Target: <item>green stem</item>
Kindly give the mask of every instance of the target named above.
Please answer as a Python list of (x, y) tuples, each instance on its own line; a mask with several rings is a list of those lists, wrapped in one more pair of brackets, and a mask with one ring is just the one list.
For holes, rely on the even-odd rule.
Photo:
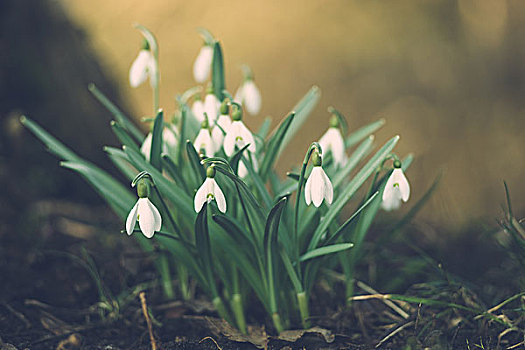
[(308, 299), (305, 291), (297, 293), (298, 307), (299, 305), (299, 307), (302, 323), (303, 328), (306, 329), (310, 327), (309, 316), (310, 318), (309, 312)]
[(165, 254), (161, 254), (158, 259), (158, 266), (161, 277), (163, 291), (167, 299), (173, 299), (175, 295), (171, 281), (171, 276), (169, 266), (169, 260)]
[(219, 296), (216, 296), (212, 301), (220, 317), (230, 323), (231, 323), (230, 318), (227, 312), (224, 304), (222, 300)]
[(231, 305), (237, 325), (240, 331), (244, 334), (248, 333), (247, 332), (246, 324), (242, 302), (241, 295), (237, 293), (236, 293), (232, 295), (232, 298)]
[(188, 278), (188, 273), (184, 265), (177, 264), (177, 273), (180, 286), (180, 289), (183, 300), (187, 301), (191, 300), (192, 294), (191, 296), (191, 291), (188, 283), (189, 279)]
[(280, 315), (276, 312), (272, 314), (272, 318), (274, 326), (276, 329), (278, 333), (280, 333), (285, 330), (284, 329), (282, 325), (281, 319)]

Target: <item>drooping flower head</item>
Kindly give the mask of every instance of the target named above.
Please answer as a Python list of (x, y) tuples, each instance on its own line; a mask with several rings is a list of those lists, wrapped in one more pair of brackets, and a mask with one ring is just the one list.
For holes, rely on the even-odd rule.
[(226, 133), (223, 146), (225, 151), (226, 155), (231, 156), (233, 155), (236, 146), (240, 149), (246, 145), (249, 144), (248, 150), (253, 153), (257, 152), (256, 151), (256, 145), (252, 134), (242, 121), (242, 111), (241, 107), (237, 104), (233, 103), (232, 110), (232, 122)]
[(153, 54), (151, 51), (147, 40), (144, 40), (143, 46), (138, 55), (132, 64), (129, 73), (129, 81), (131, 86), (135, 88), (142, 84), (149, 76), (150, 81), (150, 85), (153, 87), (157, 85), (157, 64)]
[(192, 105), (191, 111), (196, 120), (200, 123), (205, 119), (204, 116), (204, 104), (201, 99), (202, 98), (198, 95), (197, 95)]
[(202, 83), (207, 80), (210, 74), (213, 57), (213, 47), (205, 43), (201, 48), (193, 66), (193, 72), (194, 78), (197, 83)]
[(240, 103), (245, 107), (249, 114), (254, 115), (258, 114), (261, 108), (262, 100), (261, 94), (254, 82), (253, 74), (249, 66), (243, 64), (243, 72), (244, 78), (243, 82), (236, 92), (234, 100)]
[(394, 160), (394, 169), (392, 173), (388, 179), (383, 192), (381, 205), (384, 210), (389, 211), (394, 210), (399, 208), (402, 202), (400, 201), (407, 202), (410, 196), (410, 186), (405, 175), (401, 167), (401, 162), (398, 160)]
[(220, 114), (216, 122), (212, 129), (212, 138), (216, 147), (216, 151), (220, 149), (222, 145), (224, 139), (224, 135), (231, 125), (232, 122), (229, 115), (229, 103), (230, 103), (229, 99), (224, 99), (220, 107)]
[(198, 154), (204, 153), (206, 156), (211, 157), (215, 154), (215, 146), (211, 136), (208, 120), (205, 113), (205, 118), (201, 124), (201, 128), (197, 136), (194, 141), (194, 147)]
[(139, 199), (133, 207), (128, 215), (126, 222), (126, 231), (128, 235), (132, 235), (136, 221), (138, 221), (140, 229), (146, 238), (152, 238), (155, 232), (156, 231), (160, 231), (162, 224), (162, 219), (158, 210), (149, 199), (149, 185), (146, 179), (142, 178), (137, 184), (137, 192)]
[(319, 143), (326, 154), (329, 150), (331, 152), (335, 165), (340, 167), (346, 165), (347, 158), (345, 152), (345, 145), (342, 133), (341, 133), (339, 121), (338, 117), (334, 113), (330, 120), (330, 127), (320, 139)]
[(319, 207), (325, 199), (327, 204), (331, 204), (333, 200), (333, 187), (331, 182), (322, 167), (322, 158), (320, 153), (316, 150), (315, 150), (312, 155), (313, 168), (307, 180), (305, 187), (305, 200), (307, 205), (313, 203), (315, 207)]
[(216, 120), (218, 117), (221, 104), (217, 97), (214, 93), (213, 88), (210, 86), (207, 91), (204, 102), (204, 112), (207, 114), (210, 125), (214, 125)]
[(213, 166), (209, 166), (206, 171), (206, 179), (196, 193), (194, 200), (194, 208), (197, 213), (201, 210), (205, 202), (209, 203), (213, 200), (215, 200), (220, 211), (224, 213), (226, 212), (226, 201), (224, 195), (222, 191), (214, 179), (216, 170)]

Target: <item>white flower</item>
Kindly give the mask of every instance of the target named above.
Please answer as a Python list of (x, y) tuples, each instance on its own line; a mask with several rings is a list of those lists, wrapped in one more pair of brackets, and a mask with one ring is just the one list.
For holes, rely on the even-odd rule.
[[(169, 124), (164, 126), (163, 133), (163, 143), (162, 152), (169, 154), (174, 152), (174, 150), (177, 146), (177, 133), (178, 133), (176, 129), (173, 125)], [(152, 133), (150, 132), (146, 137), (140, 149), (142, 154), (145, 156), (146, 160), (150, 161), (149, 160), (151, 152), (152, 138)]]
[(213, 56), (213, 47), (206, 45), (202, 46), (196, 59), (194, 63), (193, 70), (194, 78), (196, 82), (201, 83), (205, 81), (208, 77), (210, 73), (211, 69), (212, 62)]
[(312, 201), (315, 207), (319, 207), (324, 198), (328, 204), (331, 204), (333, 199), (333, 187), (330, 180), (320, 165), (318, 166), (314, 166), (308, 179), (305, 186), (305, 201), (308, 206)]
[(150, 50), (142, 49), (133, 63), (130, 69), (129, 74), (129, 79), (131, 87), (137, 87), (143, 83), (149, 76), (151, 86), (153, 87), (157, 85), (157, 67), (156, 62)]
[(193, 104), (191, 109), (192, 111), (192, 113), (198, 122), (200, 123), (205, 119), (204, 114), (204, 106), (203, 102), (199, 99), (195, 100)]
[(261, 95), (259, 90), (252, 79), (246, 79), (243, 83), (238, 89), (235, 95), (234, 100), (242, 104), (251, 115), (255, 115), (258, 114), (261, 108), (262, 100)]
[(214, 125), (215, 121), (217, 118), (219, 113), (219, 109), (221, 104), (217, 97), (212, 93), (208, 93), (205, 98), (204, 103), (204, 111), (207, 115), (209, 120), (210, 125)]
[(337, 127), (330, 127), (320, 139), (319, 142), (323, 151), (325, 152), (331, 151), (335, 166), (345, 166), (347, 159), (345, 152), (345, 146), (343, 137), (339, 128)]
[(155, 231), (160, 231), (162, 224), (162, 219), (158, 210), (151, 202), (148, 198), (139, 198), (137, 202), (131, 210), (127, 218), (126, 223), (126, 231), (128, 235), (132, 235), (135, 223), (138, 219), (140, 229), (144, 235), (148, 238), (152, 238)]
[(226, 203), (224, 195), (220, 188), (213, 177), (207, 177), (206, 179), (196, 193), (194, 200), (194, 207), (196, 212), (200, 212), (205, 202), (209, 203), (213, 200), (216, 200), (219, 210), (224, 213), (226, 212)]
[(256, 145), (252, 134), (248, 128), (244, 124), (241, 120), (234, 120), (231, 124), (227, 131), (224, 141), (223, 146), (225, 153), (229, 156), (233, 155), (236, 145), (239, 149), (247, 145), (245, 144), (250, 144), (248, 148), (249, 152), (256, 153)]
[[(249, 173), (249, 172), (243, 161), (242, 162), (242, 158), (239, 162), (238, 169), (238, 176), (242, 178), (245, 178)], [(255, 172), (259, 171), (258, 170), (258, 163), (255, 157), (250, 156), (252, 162), (252, 166)]]
[(215, 146), (213, 141), (209, 130), (207, 126), (201, 128), (197, 136), (194, 141), (194, 147), (197, 153), (199, 153), (201, 149), (204, 149), (205, 153), (206, 156), (210, 157), (214, 155), (215, 151)]
[(382, 201), (381, 205), (384, 210), (389, 211), (394, 210), (399, 208), (401, 204), (401, 201), (406, 202), (408, 201), (410, 194), (410, 187), (408, 182), (404, 174), (402, 169), (400, 167), (396, 167), (387, 181), (385, 188), (383, 192)]
[(216, 148), (217, 151), (221, 148), (224, 138), (224, 134), (230, 127), (232, 122), (229, 116), (230, 115), (221, 114), (218, 118), (216, 124), (218, 124), (214, 126), (212, 130), (212, 138)]

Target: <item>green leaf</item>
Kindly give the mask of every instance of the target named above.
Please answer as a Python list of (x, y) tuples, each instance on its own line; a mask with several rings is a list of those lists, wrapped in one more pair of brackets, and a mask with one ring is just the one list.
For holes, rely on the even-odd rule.
[(192, 188), (190, 189), (187, 185), (182, 174), (182, 170), (180, 169), (179, 168), (168, 154), (163, 154), (162, 157), (162, 162), (163, 166), (162, 168), (172, 177), (174, 181), (180, 184), (190, 192), (194, 189)]
[(214, 53), (213, 51), (212, 72), (212, 85), (214, 93), (221, 102), (224, 98), (223, 90), (226, 88), (225, 83), (224, 65), (223, 60), (222, 50), (219, 42), (217, 41), (213, 45)]
[(164, 127), (163, 116), (163, 111), (159, 110), (155, 118), (154, 123), (152, 134), (152, 141), (150, 155), (150, 162), (154, 167), (160, 171), (162, 171), (161, 156), (163, 144), (163, 131)]
[(270, 129), (271, 124), (272, 120), (270, 117), (266, 117), (264, 120), (257, 133), (258, 138), (263, 139), (265, 139)]
[(300, 101), (296, 104), (292, 110), (295, 114), (293, 122), (289, 128), (282, 141), (278, 152), (277, 153), (276, 160), (278, 159), (288, 144), (307, 119), (310, 114), (317, 104), (320, 98), (321, 94), (320, 90), (317, 86), (313, 86)]
[(268, 286), (270, 301), (270, 308), (272, 313), (277, 312), (277, 296), (279, 289), (277, 285), (279, 273), (278, 266), (278, 256), (279, 252), (278, 239), (278, 235), (280, 219), (282, 212), (284, 209), (287, 201), (287, 197), (284, 197), (274, 206), (270, 212), (266, 221), (264, 236), (264, 245), (265, 249)]
[(202, 166), (200, 158), (195, 149), (192, 143), (188, 139), (186, 142), (186, 149), (190, 165), (193, 171), (193, 178), (196, 179), (197, 187), (205, 180), (206, 174), (204, 167)]
[(70, 161), (81, 161), (83, 160), (79, 157), (72, 151), (51, 135), (37, 124), (30, 119), (25, 116), (20, 116), (20, 122), (27, 128), (39, 139), (45, 144), (49, 152), (62, 159)]
[(284, 247), (280, 247), (280, 253), (283, 263), (284, 266), (297, 293), (303, 292), (305, 290), (304, 289), (300, 280), (299, 279), (288, 254)]
[(373, 133), (382, 127), (386, 123), (385, 119), (381, 119), (362, 127), (348, 136), (345, 140), (345, 147), (348, 148), (356, 144), (369, 135)]
[(335, 253), (352, 248), (355, 245), (352, 243), (339, 243), (341, 244), (336, 244), (324, 246), (307, 252), (300, 257), (300, 261), (303, 262), (312, 259)]
[(268, 175), (277, 160), (279, 150), (282, 143), (285, 139), (285, 136), (291, 125), (293, 121), (295, 116), (295, 112), (291, 112), (286, 118), (274, 131), (270, 137), (269, 141), (267, 143), (267, 148), (263, 160), (259, 169), (259, 173), (264, 183), (267, 179)]
[(366, 140), (362, 142), (349, 158), (348, 162), (344, 166), (342, 169), (338, 170), (334, 177), (332, 182), (334, 188), (338, 188), (362, 159), (366, 157), (372, 148), (374, 139), (374, 135), (370, 135)]
[(106, 173), (93, 165), (82, 162), (69, 161), (61, 162), (61, 166), (74, 170), (82, 175), (108, 203), (121, 219), (125, 219), (137, 198), (133, 193)]
[(208, 210), (207, 208), (208, 204), (206, 201), (198, 214), (195, 223), (195, 242), (198, 253), (198, 257), (200, 260), (210, 289), (211, 295), (214, 299), (218, 294), (215, 284), (215, 279), (213, 274), (212, 261), (212, 253), (210, 244), (210, 240), (208, 228)]
[(106, 146), (104, 150), (108, 155), (110, 159), (114, 164), (126, 178), (130, 181), (134, 179), (138, 172), (136, 168), (131, 165), (128, 159), (126, 154), (120, 149), (115, 148)]
[(131, 147), (138, 151), (140, 151), (140, 149), (136, 142), (130, 137), (126, 131), (119, 123), (115, 121), (111, 121), (110, 124), (112, 129), (114, 133), (123, 145), (126, 145), (127, 147)]
[(327, 213), (321, 220), (310, 242), (308, 251), (309, 250), (315, 249), (321, 238), (324, 233), (335, 219), (342, 209), (355, 193), (367, 179), (377, 168), (385, 158), (388, 156), (399, 140), (399, 136), (395, 136), (384, 145), (366, 164), (355, 176), (342, 191), (336, 201), (332, 204)]
[(121, 110), (115, 105), (92, 83), (88, 84), (88, 89), (103, 106), (113, 115), (117, 122), (131, 134), (136, 140), (140, 144), (142, 144), (144, 140), (144, 136), (142, 132), (133, 124), (129, 118), (125, 116)]

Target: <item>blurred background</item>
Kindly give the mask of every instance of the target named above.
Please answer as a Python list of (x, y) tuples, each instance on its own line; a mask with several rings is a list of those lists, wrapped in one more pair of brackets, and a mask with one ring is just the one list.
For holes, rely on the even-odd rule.
[(223, 44), (228, 90), (235, 91), (241, 81), (241, 63), (250, 64), (263, 97), (263, 107), (259, 117), (245, 118), (251, 129), (257, 129), (265, 116), (273, 116), (275, 125), (314, 84), (322, 89), (322, 101), (280, 162), (283, 172), (299, 162), (311, 141), (318, 139), (328, 125), (327, 106), (334, 106), (345, 115), (351, 131), (380, 118), (388, 121), (375, 139), (382, 143), (395, 134), (402, 136), (397, 151), (401, 156), (413, 151), (416, 158), (407, 175), (412, 186), (412, 202), (420, 198), (441, 170), (444, 174), (439, 188), (417, 219), (419, 223), (456, 231), (480, 222), (492, 225), (502, 214), (501, 206), (504, 202), (503, 179), (509, 183), (517, 217), (525, 216), (525, 153), (525, 39), (525, 2), (516, 0), (404, 1), (387, 2), (377, 1), (229, 1), (225, 2), (157, 0), (144, 1), (4, 0), (0, 4), (0, 113), (2, 128), (0, 179), (9, 184), (7, 192), (28, 198), (16, 205), (4, 196), (1, 203), (10, 215), (26, 207), (31, 196), (74, 198), (90, 203), (100, 203), (95, 194), (74, 174), (59, 168), (56, 159), (44, 153), (40, 144), (18, 126), (17, 115), (26, 113), (64, 141), (80, 154), (108, 169), (102, 149), (103, 144), (117, 144), (110, 134), (108, 123), (111, 117), (87, 92), (87, 84), (92, 80), (136, 120), (151, 113), (151, 92), (147, 83), (134, 90), (128, 84), (128, 71), (140, 48), (142, 37), (132, 24), (143, 24), (155, 33), (160, 45), (161, 105), (169, 114), (175, 109), (174, 96), (194, 85), (191, 69), (202, 43), (196, 28), (208, 28)]

